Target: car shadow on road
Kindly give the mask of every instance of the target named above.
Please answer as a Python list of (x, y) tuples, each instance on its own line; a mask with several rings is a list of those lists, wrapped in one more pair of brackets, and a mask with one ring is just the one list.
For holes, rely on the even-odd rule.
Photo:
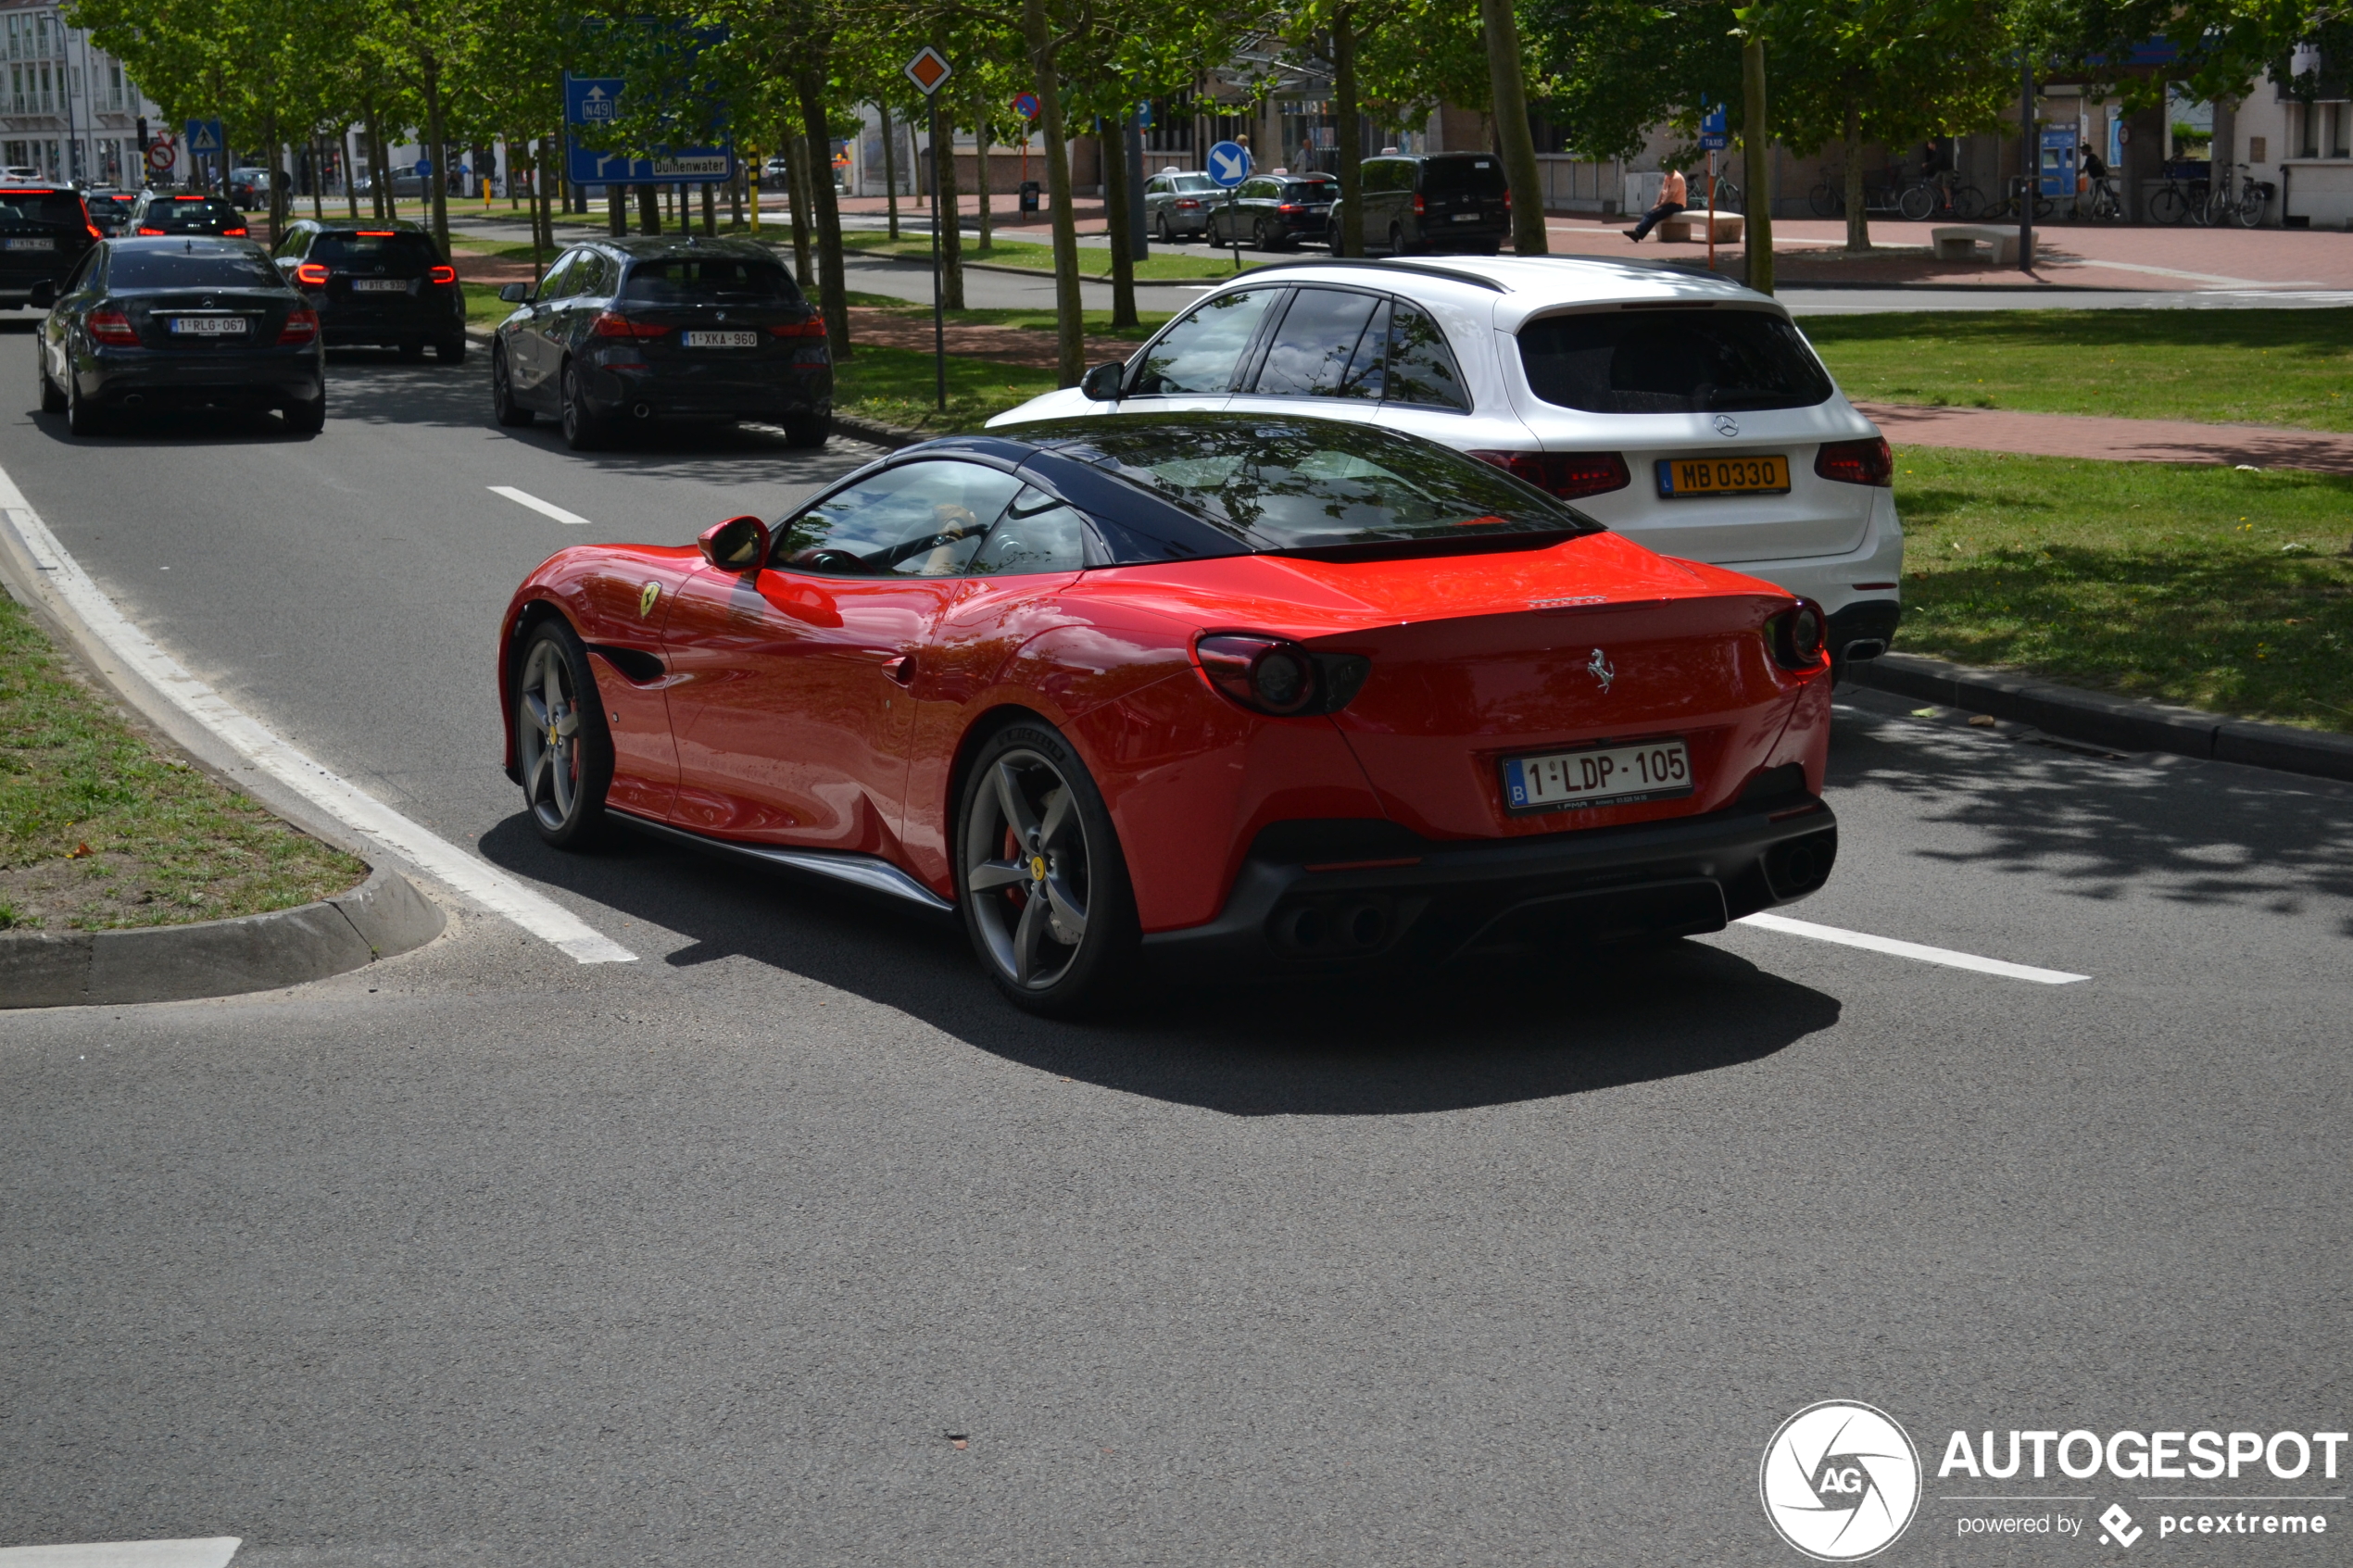
[(1731, 1067), (1768, 1056), (1838, 1022), (1840, 1003), (1707, 945), (1687, 942), (1517, 968), (1455, 969), (1369, 977), (1306, 977), (1272, 985), (1162, 981), (1142, 986), (1133, 1003), (1097, 1022), (1065, 1022), (1032, 1018), (1000, 998), (979, 968), (956, 921), (814, 880), (744, 867), (626, 834), (585, 856), (549, 851), (519, 812), (482, 836), (479, 848), (493, 862), (693, 940), (663, 961), (681, 969), (740, 958), (904, 1011), (972, 1046), (1038, 1071), (1232, 1114), (1377, 1115), (1429, 1112), (1544, 1098)]

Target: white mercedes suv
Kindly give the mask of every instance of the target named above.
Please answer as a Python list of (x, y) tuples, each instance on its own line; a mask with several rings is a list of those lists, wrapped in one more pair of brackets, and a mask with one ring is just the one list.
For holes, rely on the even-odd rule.
[(1312, 261), (1261, 267), (1215, 290), (1120, 365), (1096, 367), (1080, 386), (1045, 395), (989, 420), (992, 427), (1076, 415), (1258, 408), (1381, 423), (1422, 435), (1503, 466), (1658, 552), (1735, 568), (1816, 601), (1829, 616), (1831, 647), (1841, 663), (1885, 652), (1899, 620), (1903, 538), (1892, 495), (1890, 450), (1874, 425), (1848, 403), (1783, 307), (1770, 297), (1715, 277), (1598, 260), (1511, 257)]

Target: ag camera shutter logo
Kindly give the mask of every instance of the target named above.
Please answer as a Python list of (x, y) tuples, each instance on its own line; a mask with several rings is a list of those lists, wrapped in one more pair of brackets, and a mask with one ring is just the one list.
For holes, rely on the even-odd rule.
[(1769, 1523), (1789, 1546), (1815, 1561), (1843, 1562), (1869, 1558), (1896, 1540), (1910, 1524), (1921, 1494), (1921, 1469), (1917, 1451), (1902, 1427), (1877, 1408), (1853, 1401), (1829, 1400), (1807, 1407), (1786, 1420), (1768, 1443), (1760, 1469), (1760, 1495)]

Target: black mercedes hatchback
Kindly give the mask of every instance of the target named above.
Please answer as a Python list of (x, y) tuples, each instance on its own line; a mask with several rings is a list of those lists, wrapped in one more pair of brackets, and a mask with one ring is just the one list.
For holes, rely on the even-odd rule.
[(195, 234), (244, 238), (249, 235), (248, 220), (242, 211), (222, 197), (195, 194), (178, 194), (150, 191), (143, 193), (132, 211), (130, 225), (133, 235), (149, 237)]
[(46, 306), (64, 279), (103, 236), (92, 221), (80, 194), (70, 189), (30, 186), (0, 186), (0, 307)]
[(429, 344), (442, 362), (459, 362), (466, 357), (465, 304), (455, 269), (438, 248), (431, 233), (415, 222), (303, 220), (292, 223), (271, 254), (286, 280), (304, 294), (320, 316), (323, 341), (329, 345), (369, 345), (396, 347), (407, 358), (419, 358)]
[(518, 307), (496, 331), (490, 384), (495, 416), (502, 425), (525, 425), (541, 413), (557, 416), (569, 446), (593, 449), (622, 431), (670, 420), (774, 422), (794, 446), (821, 447), (829, 434), (833, 382), (824, 322), (772, 252), (748, 240), (690, 236), (599, 239), (564, 252), (535, 290), (519, 282), (501, 289), (501, 299)]
[(286, 285), (261, 248), (247, 241), (205, 237), (166, 239), (134, 237), (102, 242), (85, 257), (50, 310), (36, 345), (38, 395), (44, 412), (65, 413), (74, 435), (98, 434), (114, 414), (186, 408), (278, 409), (291, 431), (314, 434), (325, 424), (324, 367), (316, 312), (301, 294)]

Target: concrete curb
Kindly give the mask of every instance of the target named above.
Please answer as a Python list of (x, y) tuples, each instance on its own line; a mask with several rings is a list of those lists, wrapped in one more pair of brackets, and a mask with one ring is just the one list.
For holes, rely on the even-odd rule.
[(2124, 751), (2152, 751), (2246, 764), (2318, 777), (2353, 781), (2353, 739), (2288, 726), (2227, 719), (2182, 708), (2090, 692), (2010, 672), (1975, 669), (1921, 656), (1892, 653), (1847, 667), (1846, 677), (1858, 684), (2032, 726), (2052, 734)]
[(356, 889), (335, 897), (270, 913), (182, 925), (86, 932), (0, 934), (0, 1009), (177, 1001), (275, 988), (329, 977), (422, 946), (439, 935), (446, 924), (442, 911), (396, 871), (379, 867)]

